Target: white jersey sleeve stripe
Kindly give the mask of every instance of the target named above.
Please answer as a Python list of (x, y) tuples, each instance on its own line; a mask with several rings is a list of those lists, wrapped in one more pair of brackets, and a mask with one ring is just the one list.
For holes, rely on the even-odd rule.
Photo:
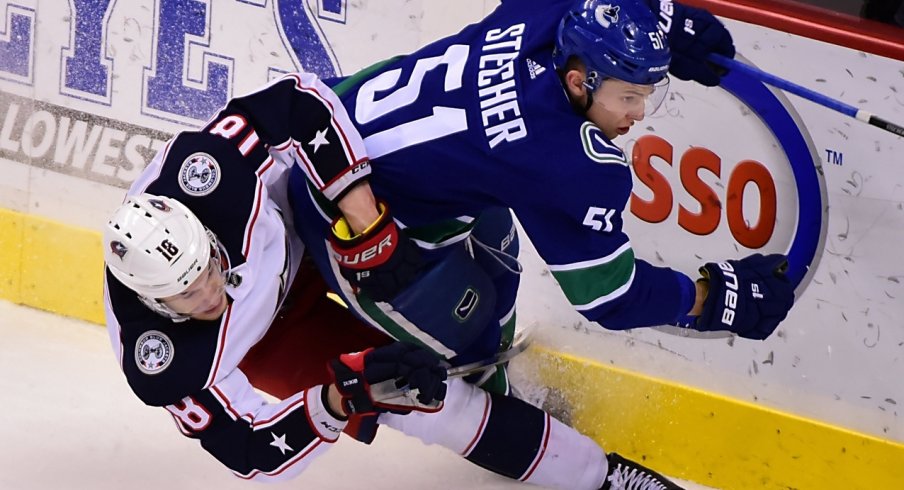
[[(314, 457), (308, 458), (309, 455), (319, 448), (325, 449), (324, 442), (322, 439), (314, 439), (310, 444), (298, 453), (295, 457), (290, 459), (278, 468), (272, 471), (266, 472), (256, 469), (245, 475), (238, 473), (234, 473), (239, 477), (243, 479), (270, 482), (280, 481), (292, 478), (303, 471)], [(283, 475), (285, 478), (273, 478), (281, 475), (292, 467), (290, 474)], [(293, 465), (300, 462), (304, 462), (301, 466), (292, 469)]]
[(245, 242), (243, 248), (242, 253), (246, 260), (251, 249), (251, 244), (255, 225), (261, 210), (262, 200), (262, 190), (263, 184), (259, 178), (257, 184), (255, 191), (255, 202), (253, 211), (251, 215), (251, 218), (248, 222), (245, 232)]
[(212, 363), (212, 368), (206, 381), (204, 386), (208, 387), (212, 385), (218, 377), (217, 376), (226, 346), (226, 335), (230, 320), (233, 308), (233, 304), (229, 304), (223, 316), (223, 318), (218, 336), (217, 344), (213, 362)]
[(613, 252), (605, 256), (600, 258), (577, 262), (566, 264), (560, 264), (556, 265), (552, 264), (548, 264), (549, 270), (555, 272), (585, 269), (609, 263), (619, 257), (619, 256), (632, 248), (629, 240)]
[(471, 441), (461, 454), (463, 457), (467, 457), (481, 438), (487, 425), (489, 419), (489, 415), (492, 407), (492, 399), (489, 394), (485, 392), (485, 403), (482, 418), (475, 434)]

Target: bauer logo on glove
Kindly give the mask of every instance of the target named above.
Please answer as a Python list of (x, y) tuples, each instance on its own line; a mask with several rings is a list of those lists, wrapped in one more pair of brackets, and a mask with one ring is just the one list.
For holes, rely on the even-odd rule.
[(424, 264), (418, 248), (394, 222), (385, 203), (381, 201), (378, 205), (380, 212), (378, 219), (360, 234), (354, 236), (347, 221), (342, 216), (332, 222), (330, 239), (332, 254), (338, 264), (341, 274), (354, 286), (376, 301), (387, 301), (406, 288), (422, 271)]
[(794, 301), (794, 287), (785, 275), (788, 268), (787, 256), (778, 254), (765, 255), (755, 254), (742, 259), (706, 264), (700, 268), (702, 280), (708, 283), (709, 289), (703, 304), (703, 310), (696, 322), (697, 329), (704, 331), (727, 330), (746, 338), (762, 340), (768, 337), (786, 317)]
[[(724, 309), (722, 313), (722, 323), (730, 328), (733, 324), (736, 312), (738, 296), (738, 281), (737, 276), (731, 264), (727, 262), (721, 262), (717, 264), (723, 272), (725, 279)], [(753, 284), (752, 286), (759, 288), (757, 284)], [(708, 273), (703, 275), (708, 277)]]
[(716, 53), (732, 59), (736, 54), (731, 34), (720, 21), (709, 12), (705, 10), (674, 3), (670, 0), (646, 0), (648, 7), (658, 16), (660, 26), (667, 36), (672, 56), (669, 72), (681, 80), (693, 80), (706, 86), (717, 86), (720, 82), (720, 78), (724, 73), (724, 69), (707, 61), (707, 54)]

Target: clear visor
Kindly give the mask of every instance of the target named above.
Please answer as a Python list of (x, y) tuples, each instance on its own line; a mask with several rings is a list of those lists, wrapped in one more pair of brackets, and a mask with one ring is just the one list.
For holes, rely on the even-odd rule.
[(664, 77), (661, 81), (653, 85), (639, 85), (612, 78), (603, 80), (593, 94), (593, 103), (602, 105), (608, 111), (625, 114), (639, 120), (644, 117), (654, 114), (662, 104), (668, 91), (669, 83), (669, 77)]

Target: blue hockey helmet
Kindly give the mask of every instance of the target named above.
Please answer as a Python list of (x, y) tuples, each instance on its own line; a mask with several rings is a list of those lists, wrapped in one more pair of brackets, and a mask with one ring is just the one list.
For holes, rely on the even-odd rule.
[(643, 85), (654, 85), (666, 77), (671, 57), (665, 34), (661, 30), (654, 16), (644, 3), (634, 0), (579, 0), (574, 2), (559, 24), (553, 60), (556, 69), (563, 69), (571, 56), (577, 56), (587, 67), (593, 90), (597, 89), (605, 78), (615, 78), (631, 83)]

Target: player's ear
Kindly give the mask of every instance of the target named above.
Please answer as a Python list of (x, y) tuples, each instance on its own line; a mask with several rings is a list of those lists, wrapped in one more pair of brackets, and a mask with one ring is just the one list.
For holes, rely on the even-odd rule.
[(583, 83), (587, 77), (582, 70), (574, 68), (566, 71), (563, 77), (563, 82), (569, 96), (574, 100), (580, 101), (586, 94), (587, 88)]

